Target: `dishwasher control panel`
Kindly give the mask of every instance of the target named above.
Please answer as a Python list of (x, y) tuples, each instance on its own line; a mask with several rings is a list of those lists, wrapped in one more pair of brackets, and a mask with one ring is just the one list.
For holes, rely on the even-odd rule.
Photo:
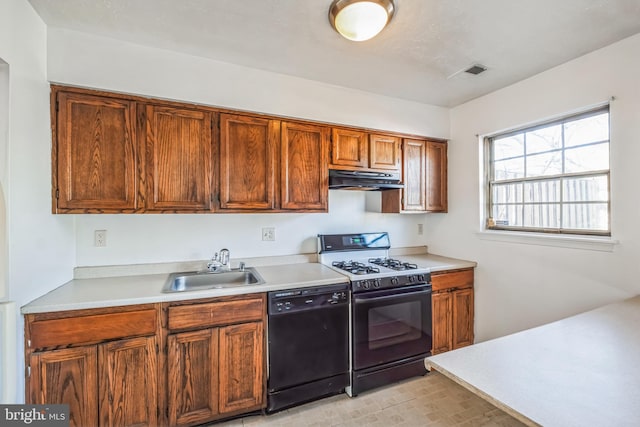
[(272, 292), (270, 292), (268, 298), (269, 302), (268, 307), (268, 311), (270, 315), (295, 311), (304, 310), (336, 305), (348, 304), (350, 298), (348, 284), (342, 285), (331, 285), (319, 287), (314, 287)]

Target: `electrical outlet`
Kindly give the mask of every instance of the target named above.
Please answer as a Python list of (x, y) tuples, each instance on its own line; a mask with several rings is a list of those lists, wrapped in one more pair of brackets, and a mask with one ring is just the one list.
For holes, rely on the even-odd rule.
[(95, 230), (94, 233), (94, 246), (97, 247), (106, 247), (106, 243), (107, 231), (105, 230)]
[(273, 227), (265, 227), (263, 228), (262, 229), (262, 240), (265, 241), (275, 241), (275, 228)]
[(420, 224), (417, 224), (418, 231), (418, 235), (423, 235), (423, 224), (419, 223)]

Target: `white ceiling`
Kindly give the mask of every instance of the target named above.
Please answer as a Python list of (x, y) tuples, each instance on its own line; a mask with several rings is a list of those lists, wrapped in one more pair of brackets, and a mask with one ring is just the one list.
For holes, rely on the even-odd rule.
[[(151, 46), (168, 49), (227, 62), (429, 104), (451, 107), (506, 86), (599, 48), (640, 32), (640, 0), (396, 0), (397, 12), (389, 26), (377, 38), (364, 42), (352, 42), (342, 38), (333, 30), (326, 17), (332, 0), (29, 0), (48, 26), (75, 30)], [(484, 64), (489, 70), (475, 77), (465, 73), (455, 74), (475, 63)]]

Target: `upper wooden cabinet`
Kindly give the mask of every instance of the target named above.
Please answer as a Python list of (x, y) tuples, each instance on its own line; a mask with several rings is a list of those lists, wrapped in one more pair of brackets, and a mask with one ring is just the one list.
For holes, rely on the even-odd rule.
[(282, 122), (281, 129), (281, 169), (280, 178), (281, 200), (281, 208), (289, 210), (309, 210), (326, 211), (328, 207), (328, 171), (329, 129), (325, 127), (291, 122)]
[(448, 176), (447, 161), (447, 142), (427, 141), (426, 146), (426, 210), (429, 212), (447, 212), (448, 208), (448, 193), (447, 182)]
[(372, 169), (379, 169), (393, 171), (398, 171), (400, 168), (400, 138), (398, 137), (378, 134), (369, 134), (369, 167)]
[(133, 211), (137, 208), (136, 197), (138, 179), (136, 163), (137, 159), (137, 149), (135, 103), (129, 100), (71, 92), (60, 92), (55, 89), (52, 93), (52, 114), (53, 148), (52, 152), (53, 208), (53, 213), (65, 213)]
[(229, 209), (240, 210), (244, 209), (261, 210), (273, 209), (276, 207), (275, 190), (277, 163), (278, 160), (280, 121), (248, 116), (221, 114), (220, 122), (220, 209)]
[(277, 210), (326, 211), (328, 195), (328, 152), (329, 130), (325, 127), (294, 122), (280, 121), (257, 117), (239, 115), (221, 114), (220, 121), (220, 210)]
[(351, 170), (361, 169), (365, 170), (392, 171), (400, 171), (400, 137), (381, 134), (370, 134), (366, 132), (341, 128), (332, 128), (331, 160), (330, 167), (334, 169)]
[(369, 166), (368, 159), (368, 138), (367, 133), (348, 129), (332, 128), (332, 135), (331, 160), (331, 166), (338, 169), (366, 168)]
[(401, 190), (389, 190), (382, 192), (382, 212), (390, 213), (409, 212), (446, 212), (448, 208), (447, 203), (447, 143), (443, 141), (435, 141), (419, 139), (404, 139), (402, 143), (402, 179), (405, 187)]
[(326, 212), (328, 208), (328, 169), (358, 170), (397, 174), (402, 170), (405, 190), (384, 191), (383, 212), (447, 212), (446, 142), (423, 139), (402, 139), (402, 135), (389, 132), (335, 126), (237, 111), (93, 90), (53, 85), (51, 101), (52, 125), (52, 212), (57, 213), (136, 213), (287, 212)]
[(213, 171), (212, 112), (158, 105), (146, 105), (146, 115), (144, 164), (146, 187), (145, 209), (151, 211), (209, 211), (211, 208)]

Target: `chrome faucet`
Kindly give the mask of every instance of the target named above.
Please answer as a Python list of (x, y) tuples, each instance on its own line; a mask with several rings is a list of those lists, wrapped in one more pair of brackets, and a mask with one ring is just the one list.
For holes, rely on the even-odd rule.
[(217, 272), (230, 271), (230, 251), (225, 248), (220, 250), (220, 253), (216, 252), (209, 262), (207, 264), (207, 269), (211, 272)]

